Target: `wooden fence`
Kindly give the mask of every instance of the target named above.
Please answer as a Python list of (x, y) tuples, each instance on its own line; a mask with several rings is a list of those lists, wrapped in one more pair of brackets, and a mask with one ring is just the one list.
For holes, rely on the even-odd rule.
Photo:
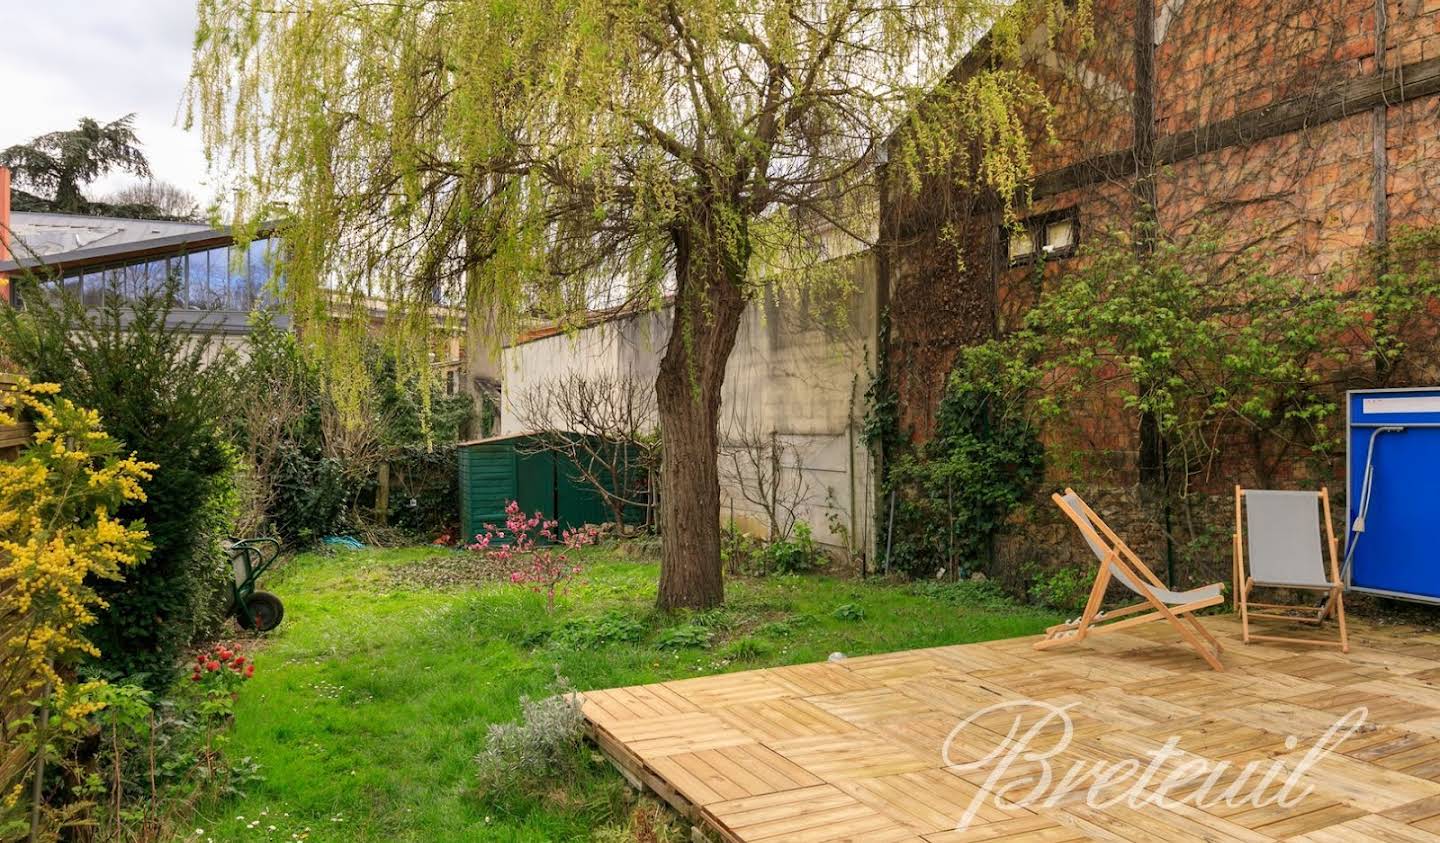
[[(32, 431), (28, 424), (22, 423), (17, 425), (0, 425), (0, 459), (14, 459), (18, 454), (20, 448), (29, 442)], [(0, 390), (6, 390), (15, 389), (19, 379), (12, 375), (0, 373)]]

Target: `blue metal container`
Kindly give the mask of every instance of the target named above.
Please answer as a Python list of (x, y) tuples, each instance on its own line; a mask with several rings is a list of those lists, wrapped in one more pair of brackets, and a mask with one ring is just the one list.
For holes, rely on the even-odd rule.
[(1440, 603), (1440, 387), (1349, 391), (1347, 395), (1347, 471), (1346, 580), (1351, 590), (1417, 601)]

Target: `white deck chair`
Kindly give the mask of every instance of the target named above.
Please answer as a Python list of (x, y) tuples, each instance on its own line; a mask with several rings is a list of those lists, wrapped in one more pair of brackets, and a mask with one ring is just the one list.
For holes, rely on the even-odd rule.
[[(1158, 620), (1167, 620), (1214, 670), (1224, 671), (1219, 658), (1222, 647), (1193, 614), (1200, 609), (1224, 603), (1223, 582), (1181, 592), (1168, 589), (1140, 559), (1073, 490), (1066, 488), (1064, 495), (1054, 494), (1051, 498), (1075, 524), (1101, 564), (1082, 616), (1073, 620), (1047, 629), (1045, 638), (1034, 645), (1037, 650), (1044, 650), (1078, 642), (1090, 635), (1100, 635)], [(1100, 609), (1112, 578), (1143, 599), (1139, 602), (1108, 612)]]
[[(1322, 487), (1319, 492), (1297, 491), (1247, 490), (1235, 487), (1236, 525), (1234, 539), (1235, 596), (1242, 623), (1242, 639), (1248, 644), (1254, 639), (1341, 647), (1342, 652), (1349, 651), (1336, 539), (1333, 531), (1328, 490)], [(1250, 618), (1320, 624), (1333, 613), (1337, 621), (1339, 640), (1251, 634)], [(1317, 607), (1250, 602), (1250, 593), (1256, 586), (1264, 587), (1326, 592), (1326, 600)], [(1330, 558), (1327, 566), (1322, 551), (1322, 529)], [(1271, 611), (1253, 612), (1252, 607)]]

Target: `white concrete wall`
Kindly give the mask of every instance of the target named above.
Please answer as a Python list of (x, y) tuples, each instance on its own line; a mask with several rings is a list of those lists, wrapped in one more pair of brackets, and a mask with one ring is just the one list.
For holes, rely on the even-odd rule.
[[(667, 310), (634, 314), (604, 322), (583, 330), (550, 336), (507, 347), (502, 351), (500, 369), (503, 382), (500, 435), (530, 432), (533, 426), (522, 410), (525, 395), (553, 379), (577, 374), (588, 379), (597, 376), (630, 377), (641, 383), (653, 384), (658, 373), (659, 360), (669, 333), (671, 313)], [(561, 427), (564, 419), (549, 419), (547, 427)]]
[[(872, 550), (874, 511), (870, 453), (863, 440), (864, 395), (870, 381), (875, 355), (876, 306), (873, 259), (866, 255), (855, 260), (853, 291), (837, 309), (835, 301), (816, 302), (768, 295), (753, 302), (743, 316), (735, 349), (728, 363), (721, 410), (721, 438), (732, 449), (740, 441), (776, 438), (784, 455), (781, 486), (800, 499), (796, 514), (810, 525), (816, 539), (839, 551)], [(667, 310), (615, 319), (569, 335), (556, 335), (509, 347), (502, 352), (502, 433), (526, 432), (515, 406), (520, 397), (552, 377), (566, 373), (629, 375), (652, 385), (669, 331), (671, 312)], [(744, 487), (754, 488), (753, 472), (724, 453), (720, 456), (723, 518), (733, 516), (743, 529), (763, 535), (769, 528), (763, 508), (746, 499)]]
[[(838, 310), (833, 303), (767, 297), (750, 306), (743, 319), (735, 350), (729, 362), (722, 406), (721, 437), (732, 449), (772, 434), (782, 447), (781, 490), (798, 503), (797, 516), (808, 523), (817, 539), (839, 550), (870, 550), (873, 530), (873, 495), (870, 454), (863, 440), (864, 394), (870, 383), (875, 353), (876, 305), (872, 259), (857, 260), (853, 293)], [(764, 508), (746, 499), (745, 490), (756, 488), (750, 460), (721, 453), (722, 501), (727, 518), (732, 509), (739, 524), (759, 534), (769, 530)]]

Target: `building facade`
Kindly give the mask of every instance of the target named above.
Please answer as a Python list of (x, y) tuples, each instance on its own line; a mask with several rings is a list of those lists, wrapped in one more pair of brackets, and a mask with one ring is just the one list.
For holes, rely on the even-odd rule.
[[(1013, 330), (1050, 283), (1085, 263), (1085, 244), (1146, 220), (1172, 239), (1200, 233), (1218, 240), (1220, 254), (1260, 253), (1272, 269), (1324, 284), (1345, 284), (1344, 269), (1398, 230), (1440, 223), (1440, 10), (1440, 0), (1093, 0), (1093, 27), (1035, 28), (1025, 45), (1025, 65), (1040, 81), (1054, 107), (1053, 139), (1034, 131), (1035, 184), (1018, 226), (1005, 226), (994, 201), (982, 195), (889, 195), (882, 221), (881, 297), (890, 309), (890, 332), (883, 338), (905, 435), (919, 442), (930, 437), (944, 380), (961, 348)], [(1163, 556), (1169, 543), (1156, 513), (1141, 505), (1142, 434), (1125, 408), (1105, 395), (1065, 429), (1045, 430), (1046, 447), (1090, 454), (1106, 469), (1087, 477), (1063, 476), (1052, 467), (1049, 484), (1087, 487), (1135, 544)], [(1000, 560), (1020, 565), (1079, 559), (1065, 525), (1048, 516), (1042, 495), (1002, 542)], [(1198, 518), (1222, 536), (1227, 487), (1258, 480), (1243, 461), (1213, 466), (1198, 488), (1218, 497)], [(1279, 459), (1274, 485), (1342, 488), (1338, 465), (1315, 472), (1296, 459)], [(1387, 374), (1386, 386), (1435, 377), (1424, 368)], [(1228, 567), (1228, 546), (1221, 538), (1214, 565)]]
[(0, 274), (12, 277), (31, 272), (46, 283), (60, 285), (89, 307), (100, 307), (107, 295), (116, 294), (123, 299), (157, 291), (174, 283), (177, 294), (171, 318), (195, 326), (195, 330), (240, 338), (249, 332), (253, 311), (275, 308), (280, 282), (272, 241), (265, 228), (242, 247), (230, 230), (199, 223), (122, 219), (51, 213), (14, 212), (9, 221), (11, 261), (0, 263)]
[[(244, 245), (233, 230), (204, 223), (126, 219), (71, 214), (15, 212), (0, 220), (0, 231), (7, 232), (10, 260), (0, 260), (0, 279), (31, 273), (46, 283), (62, 286), (89, 307), (99, 307), (112, 292), (124, 299), (163, 289), (172, 283), (177, 292), (169, 319), (190, 331), (217, 336), (223, 344), (242, 350), (256, 313), (264, 310), (277, 325), (288, 326), (290, 321), (280, 304), (283, 276), (279, 242), (269, 226), (261, 226)], [(495, 361), (486, 337), (479, 337), (468, 322), (444, 343), (434, 362), (437, 380), (449, 394), (466, 393), (478, 400), (494, 401), (498, 392)], [(369, 316), (378, 328), (385, 318), (384, 302), (371, 302)], [(16, 298), (10, 284), (0, 288), (7, 299)]]

